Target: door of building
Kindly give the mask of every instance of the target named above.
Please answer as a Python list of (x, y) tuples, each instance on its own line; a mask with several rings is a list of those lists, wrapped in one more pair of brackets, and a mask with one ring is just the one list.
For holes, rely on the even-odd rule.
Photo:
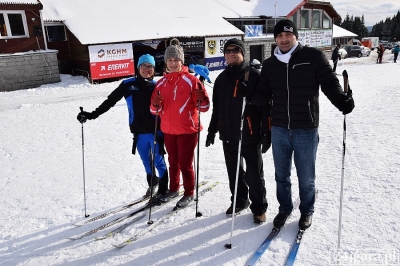
[(263, 59), (262, 52), (262, 45), (251, 45), (250, 48), (250, 62), (254, 59), (256, 59), (260, 61), (262, 64)]

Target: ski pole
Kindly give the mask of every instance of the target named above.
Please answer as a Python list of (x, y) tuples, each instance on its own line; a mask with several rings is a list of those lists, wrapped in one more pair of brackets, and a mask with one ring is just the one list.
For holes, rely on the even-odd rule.
[[(83, 175), (83, 179), (84, 197), (84, 213), (85, 217), (88, 217), (91, 216), (86, 213), (86, 199), (85, 182), (85, 172), (84, 155), (84, 134), (83, 123), (85, 122), (81, 122), (82, 141), (82, 157)], [(80, 107), (81, 113), (83, 112), (83, 107)]]
[[(153, 196), (153, 181), (155, 177), (155, 158), (156, 150), (157, 138), (158, 118), (158, 113), (159, 107), (157, 106), (156, 116), (155, 119), (154, 136), (153, 141), (152, 160), (152, 175), (150, 183), (150, 188), (149, 213), (149, 219), (147, 223), (148, 224), (153, 224), (153, 222), (151, 219), (152, 205), (153, 205), (151, 201)], [(157, 94), (160, 95), (160, 91), (158, 91)]]
[[(242, 107), (241, 114), (241, 121), (240, 125), (239, 142), (238, 147), (237, 166), (236, 171), (235, 186), (233, 206), (232, 222), (231, 227), (230, 243), (229, 244), (225, 244), (225, 247), (231, 249), (232, 247), (232, 241), (234, 225), (234, 220), (236, 212), (235, 213), (236, 207), (237, 191), (238, 181), (239, 171), (239, 167), (242, 161), (241, 156), (242, 133), (243, 130), (244, 112), (246, 104), (246, 97), (243, 97)], [(249, 75), (249, 70), (246, 70), (245, 74), (244, 75), (244, 81), (248, 81)]]
[[(342, 217), (343, 196), (344, 184), (344, 172), (345, 158), (346, 138), (346, 115), (344, 115), (343, 128), (343, 147), (342, 160), (341, 181), (340, 203), (339, 214), (339, 218), (338, 239), (338, 243), (337, 248), (339, 251), (340, 247), (341, 237)], [(344, 82), (344, 94), (346, 95), (348, 91), (348, 84), (349, 86), (348, 78), (348, 74), (346, 70), (345, 69), (342, 73)]]
[[(200, 125), (201, 127), (200, 119), (200, 115), (201, 111), (200, 110), (201, 106), (201, 102), (202, 101), (198, 100), (198, 134), (197, 153), (196, 176), (196, 200), (195, 198), (196, 204), (196, 212), (195, 217), (201, 217), (202, 215), (202, 213), (198, 211), (198, 195), (199, 177), (199, 162), (200, 152), (199, 148), (200, 140)], [(200, 80), (204, 85), (204, 77), (200, 76)], [(203, 89), (202, 88), (200, 84), (198, 84), (198, 85), (199, 90)]]
[(243, 97), (243, 102), (242, 104), (241, 117), (240, 132), (238, 148), (237, 165), (236, 172), (235, 187), (234, 196), (233, 207), (233, 211), (231, 229), (230, 242), (229, 244), (225, 244), (225, 247), (231, 249), (232, 247), (232, 239), (234, 226), (234, 222), (236, 205), (237, 191), (238, 181), (239, 171), (239, 167), (241, 160), (241, 151), (242, 135), (244, 116), (243, 117), (244, 112), (246, 103), (246, 97)]

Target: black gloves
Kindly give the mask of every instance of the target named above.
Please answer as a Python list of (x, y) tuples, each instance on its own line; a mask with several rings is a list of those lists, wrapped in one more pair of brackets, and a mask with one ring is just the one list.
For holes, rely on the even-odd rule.
[(261, 151), (262, 153), (266, 153), (271, 146), (271, 133), (269, 132), (268, 134), (264, 134), (261, 139)]
[(237, 92), (238, 94), (244, 97), (251, 97), (253, 93), (253, 89), (250, 82), (246, 81), (242, 81), (238, 83), (238, 87)]
[(347, 95), (343, 94), (342, 96), (340, 108), (340, 112), (341, 110), (344, 116), (345, 115), (351, 113), (354, 108), (355, 107), (353, 98), (352, 97), (352, 91), (350, 88), (350, 86), (348, 86), (348, 90)]
[(214, 144), (215, 137), (215, 133), (209, 132), (206, 139), (206, 144), (205, 146), (207, 147)]
[(80, 123), (84, 123), (88, 120), (87, 119), (91, 120), (96, 118), (98, 117), (93, 114), (94, 113), (82, 111), (78, 114), (77, 119)]

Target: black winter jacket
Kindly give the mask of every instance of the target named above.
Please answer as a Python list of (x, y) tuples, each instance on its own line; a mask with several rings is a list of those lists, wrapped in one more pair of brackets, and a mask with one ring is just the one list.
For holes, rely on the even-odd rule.
[(287, 64), (280, 61), (274, 55), (264, 61), (258, 86), (251, 100), (252, 104), (259, 105), (264, 105), (269, 103), (271, 120), (271, 125), (287, 128), (317, 128), (319, 125), (319, 87), (331, 102), (335, 106), (340, 110), (343, 99), (342, 95), (343, 91), (336, 76), (333, 72), (328, 61), (323, 53), (315, 48), (305, 47), (299, 44), (293, 53)]
[[(224, 71), (219, 74), (214, 84), (212, 99), (213, 105), (212, 115), (208, 130), (209, 132), (214, 133), (219, 132), (220, 140), (225, 141), (239, 141), (242, 109), (243, 103), (243, 97), (237, 94), (237, 89), (238, 83), (244, 80), (244, 75), (246, 71), (250, 71), (248, 81), (254, 89), (259, 81), (259, 71), (249, 67), (244, 61), (241, 65), (228, 66)], [(264, 107), (258, 107), (247, 103), (245, 107), (244, 114), (242, 136), (242, 144), (260, 142), (261, 130), (268, 131), (268, 110)], [(262, 120), (264, 120), (264, 125), (262, 128)]]
[(152, 80), (144, 79), (140, 77), (134, 77), (125, 80), (120, 84), (96, 110), (92, 112), (96, 118), (100, 115), (106, 112), (124, 97), (128, 108), (129, 118), (129, 124), (131, 132), (137, 134), (154, 133), (155, 121), (155, 117), (150, 112), (150, 99), (156, 83)]
[(334, 62), (338, 60), (339, 58), (340, 60), (339, 50), (338, 46), (337, 48), (336, 46), (332, 52), (331, 60)]

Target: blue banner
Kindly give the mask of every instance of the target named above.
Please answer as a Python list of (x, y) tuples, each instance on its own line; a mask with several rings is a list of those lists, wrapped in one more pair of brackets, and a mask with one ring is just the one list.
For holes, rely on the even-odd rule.
[(264, 36), (263, 31), (263, 25), (245, 25), (245, 37), (257, 37)]
[(227, 65), (224, 57), (216, 57), (212, 58), (204, 58), (204, 63), (207, 68), (211, 71), (223, 69), (225, 69), (225, 68)]

